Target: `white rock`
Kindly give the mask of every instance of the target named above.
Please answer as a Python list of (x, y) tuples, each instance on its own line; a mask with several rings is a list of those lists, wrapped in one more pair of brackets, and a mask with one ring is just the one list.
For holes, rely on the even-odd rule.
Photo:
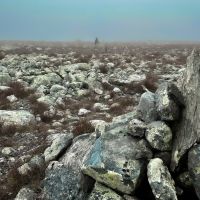
[(85, 115), (91, 112), (92, 111), (82, 108), (80, 109), (79, 110), (78, 115), (81, 116)]
[(12, 103), (18, 100), (16, 96), (14, 95), (9, 95), (11, 96), (7, 96), (7, 99)]

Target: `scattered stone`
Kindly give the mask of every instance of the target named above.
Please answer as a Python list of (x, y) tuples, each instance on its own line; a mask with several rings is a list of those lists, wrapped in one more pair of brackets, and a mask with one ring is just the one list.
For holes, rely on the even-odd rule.
[(0, 123), (4, 123), (5, 127), (7, 125), (12, 125), (14, 124), (18, 126), (24, 126), (32, 124), (35, 124), (36, 122), (34, 115), (33, 116), (30, 112), (23, 110), (15, 110), (11, 111), (7, 110), (0, 110)]
[(145, 136), (147, 140), (153, 148), (162, 151), (166, 151), (171, 150), (172, 146), (172, 132), (170, 128), (170, 127), (167, 126), (166, 123), (165, 123), (161, 121), (156, 121), (149, 124), (148, 123), (147, 129), (145, 135)]
[(147, 167), (147, 174), (149, 183), (151, 187), (153, 193), (156, 199), (161, 200), (178, 200), (177, 195), (176, 197), (176, 192), (174, 184), (175, 184), (166, 166), (165, 167), (162, 160), (158, 158), (155, 158), (151, 160), (150, 161)]
[(80, 108), (82, 109), (79, 109), (78, 115), (81, 116), (85, 115), (91, 112), (91, 111), (84, 108)]
[(11, 96), (7, 96), (7, 99), (12, 103), (18, 100), (16, 96), (15, 98), (15, 95), (9, 95)]
[(16, 152), (16, 150), (14, 148), (10, 147), (4, 147), (1, 152), (2, 152), (3, 155), (7, 155), (10, 156), (15, 154)]

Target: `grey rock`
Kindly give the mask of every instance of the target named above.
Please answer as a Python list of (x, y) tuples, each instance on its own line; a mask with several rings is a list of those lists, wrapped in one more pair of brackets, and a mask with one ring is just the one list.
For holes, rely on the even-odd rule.
[(73, 137), (73, 134), (69, 133), (70, 134), (59, 134), (53, 141), (50, 147), (47, 148), (44, 153), (45, 159), (46, 163), (47, 162), (54, 160), (65, 150), (71, 145)]
[(145, 136), (147, 140), (153, 148), (162, 151), (166, 151), (171, 150), (172, 146), (172, 132), (170, 128), (164, 122), (160, 121), (156, 121), (149, 124), (148, 123), (147, 129), (145, 135)]
[(182, 173), (178, 176), (178, 180), (180, 184), (183, 188), (191, 188), (193, 185), (193, 181), (190, 175), (189, 171), (186, 171)]
[(50, 86), (55, 84), (59, 84), (62, 80), (60, 76), (55, 73), (48, 73), (48, 74), (36, 76), (36, 77), (33, 82), (32, 85), (32, 87), (36, 88), (40, 86), (41, 85)]
[(134, 119), (130, 121), (129, 124), (129, 134), (135, 137), (139, 137), (142, 138), (144, 136), (145, 132), (145, 131), (147, 127), (145, 123), (137, 119)]
[(0, 122), (4, 123), (5, 127), (6, 125), (10, 125), (14, 124), (18, 126), (24, 126), (32, 124), (34, 124), (36, 123), (34, 115), (27, 111), (23, 110), (15, 110), (11, 111), (7, 110), (0, 110)]
[(7, 73), (0, 73), (0, 86), (6, 86), (10, 81), (11, 83), (11, 78), (9, 74)]
[(154, 121), (158, 120), (157, 119), (156, 103), (155, 94), (151, 92), (146, 92), (144, 93), (143, 93), (140, 99), (140, 101), (137, 109), (138, 115), (139, 118), (144, 121), (148, 123)]
[(89, 181), (82, 175), (81, 171), (81, 167), (83, 163), (83, 159), (85, 155), (87, 155), (96, 139), (96, 136), (93, 134), (85, 134), (75, 138), (72, 145), (70, 147), (58, 162), (51, 162), (47, 168), (45, 177), (44, 182), (44, 190), (43, 192), (45, 199), (52, 200), (58, 199), (61, 200), (84, 200), (87, 196), (87, 191), (90, 186)]
[(2, 152), (3, 155), (10, 155), (8, 156), (13, 155), (17, 152), (16, 151), (14, 148), (10, 147), (4, 147), (1, 152)]
[(165, 166), (164, 165), (162, 160), (158, 158), (151, 159), (147, 167), (147, 174), (149, 183), (151, 187), (153, 193), (155, 197), (155, 199), (164, 200), (177, 200), (176, 191), (174, 185), (175, 184), (171, 176), (167, 167)]
[(16, 200), (36, 200), (37, 199), (37, 195), (34, 191), (29, 188), (24, 188), (20, 189), (20, 190), (17, 195), (15, 199)]
[(89, 200), (122, 200), (124, 199), (115, 192), (109, 188), (97, 182), (96, 182), (95, 186), (93, 190), (88, 199)]
[(84, 164), (82, 168), (83, 173), (90, 176), (99, 182), (104, 184), (113, 189), (124, 193), (129, 194), (133, 192), (139, 184), (141, 180), (144, 168), (144, 162), (141, 160), (137, 160), (137, 155), (143, 155), (146, 150), (145, 148), (138, 148), (138, 140), (135, 139), (128, 135), (124, 128), (120, 129), (116, 128), (113, 130), (107, 131), (98, 138), (95, 143), (89, 154), (85, 158)]
[(170, 95), (169, 90), (171, 84), (167, 83), (165, 83), (160, 85), (155, 94), (156, 94), (156, 104), (157, 112), (159, 116), (160, 119), (164, 121), (171, 121), (176, 120), (179, 118), (179, 114), (180, 112), (179, 107), (176, 103), (175, 100), (172, 99)]
[(200, 145), (196, 145), (196, 146), (192, 148), (189, 152), (188, 157), (188, 167), (189, 171), (192, 181), (194, 187), (197, 195), (200, 200)]

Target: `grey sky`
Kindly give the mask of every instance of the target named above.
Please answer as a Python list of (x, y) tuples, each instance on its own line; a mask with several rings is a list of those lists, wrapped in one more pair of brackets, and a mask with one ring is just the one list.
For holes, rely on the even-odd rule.
[(114, 0), (0, 0), (0, 40), (93, 40), (97, 35), (101, 40), (108, 41), (132, 41), (151, 40), (155, 41), (164, 40), (200, 41), (200, 0)]

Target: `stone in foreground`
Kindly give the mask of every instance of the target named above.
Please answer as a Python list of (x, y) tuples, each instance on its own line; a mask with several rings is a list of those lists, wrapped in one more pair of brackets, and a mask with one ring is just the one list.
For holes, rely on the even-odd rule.
[(156, 199), (161, 200), (178, 200), (176, 193), (176, 192), (173, 179), (172, 179), (169, 171), (167, 167), (165, 166), (164, 165), (162, 160), (158, 158), (155, 158), (150, 161), (147, 167), (147, 174), (149, 183), (153, 193)]
[(166, 151), (171, 150), (172, 146), (172, 132), (170, 128), (170, 127), (167, 126), (166, 123), (165, 123), (161, 121), (155, 121), (157, 122), (153, 122), (148, 125), (147, 128), (145, 135), (147, 140), (153, 148), (162, 151)]
[(95, 134), (86, 134), (79, 136), (74, 139), (72, 144), (66, 152), (58, 162), (51, 162), (46, 170), (44, 182), (44, 199), (53, 200), (75, 200), (73, 199), (80, 200), (85, 200), (87, 193), (87, 187), (90, 187), (90, 181), (86, 180), (82, 175), (81, 168), (83, 161), (84, 156), (91, 150), (90, 149), (96, 138)]
[(153, 121), (157, 120), (156, 103), (155, 94), (151, 92), (146, 92), (144, 93), (143, 93), (140, 99), (140, 100), (137, 110), (139, 118), (144, 121), (148, 123)]
[(188, 158), (188, 165), (190, 176), (191, 176), (193, 185), (195, 189), (197, 195), (200, 200), (200, 145), (198, 145), (194, 147), (189, 151)]
[(73, 137), (73, 134), (69, 134), (71, 133), (67, 134), (59, 134), (52, 143), (51, 146), (46, 149), (44, 153), (46, 163), (47, 162), (54, 160), (66, 149), (71, 145)]
[(117, 132), (118, 131), (107, 131), (102, 136), (97, 139), (90, 153), (86, 158), (84, 164), (82, 168), (83, 173), (93, 178), (97, 181), (104, 184), (113, 189), (126, 194), (131, 194), (136, 188), (142, 179), (142, 175), (144, 171), (144, 159), (137, 159), (137, 155), (144, 155), (148, 149), (149, 153), (151, 150), (147, 148), (141, 148), (137, 145), (139, 140), (135, 139), (130, 136), (125, 132), (121, 131)]
[(18, 193), (15, 199), (16, 200), (36, 200), (37, 198), (37, 194), (32, 190), (28, 188), (22, 188)]
[(95, 186), (88, 200), (122, 200), (124, 199), (115, 192), (109, 188), (108, 188), (97, 182), (96, 182)]

